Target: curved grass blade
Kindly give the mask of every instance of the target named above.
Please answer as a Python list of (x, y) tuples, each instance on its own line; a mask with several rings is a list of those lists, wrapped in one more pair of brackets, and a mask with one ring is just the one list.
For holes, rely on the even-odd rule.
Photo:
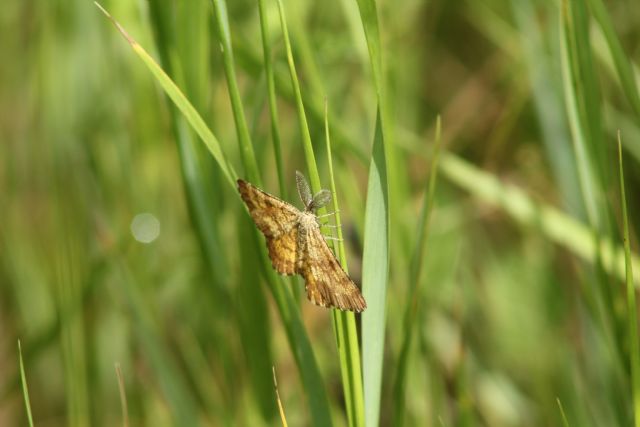
[(20, 375), (26, 412), (29, 424), (30, 427), (34, 426), (30, 402), (28, 388), (24, 368), (21, 345), (20, 340), (18, 340), (19, 362)]
[[(536, 203), (523, 191), (515, 186), (502, 184), (497, 177), (481, 170), (456, 156), (443, 151), (439, 162), (442, 173), (451, 181), (485, 202), (498, 206), (517, 221), (525, 225), (536, 227), (548, 238), (589, 262), (595, 264), (601, 255), (602, 265), (606, 272), (624, 280), (625, 276), (624, 250), (609, 239), (603, 238), (597, 243), (593, 238), (593, 234), (590, 228), (553, 207)], [(640, 269), (640, 257), (636, 254), (631, 254), (631, 263), (634, 269)], [(636, 277), (634, 281), (636, 287), (640, 288), (640, 278)]]
[[(331, 426), (329, 405), (325, 390), (313, 352), (294, 300), (280, 279), (273, 271), (269, 262), (265, 246), (260, 243), (259, 247), (263, 269), (266, 273), (266, 277), (284, 323), (288, 338), (308, 396), (312, 418), (315, 424), (321, 426)], [(235, 179), (237, 175), (223, 154), (219, 143), (195, 109), (188, 101), (185, 96), (144, 49), (135, 42), (111, 15), (97, 3), (94, 4), (105, 14), (124, 37), (156, 78), (168, 95), (184, 115), (187, 120), (203, 141), (217, 162), (227, 181), (235, 189)]]
[(113, 24), (127, 41), (134, 51), (154, 76), (165, 92), (178, 108), (205, 144), (217, 162), (220, 169), (230, 185), (235, 189), (235, 179), (237, 175), (227, 160), (222, 151), (218, 141), (197, 111), (177, 86), (155, 61), (123, 28), (99, 3), (93, 2)]

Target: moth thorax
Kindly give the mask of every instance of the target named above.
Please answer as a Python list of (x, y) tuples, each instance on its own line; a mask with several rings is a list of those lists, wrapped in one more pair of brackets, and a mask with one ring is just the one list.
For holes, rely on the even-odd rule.
[(308, 228), (318, 227), (317, 219), (315, 215), (316, 214), (314, 214), (310, 212), (301, 212), (299, 215), (298, 221), (299, 225), (303, 227)]

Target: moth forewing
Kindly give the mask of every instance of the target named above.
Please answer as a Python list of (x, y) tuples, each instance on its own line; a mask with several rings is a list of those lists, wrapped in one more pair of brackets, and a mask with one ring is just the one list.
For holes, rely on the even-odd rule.
[(247, 207), (252, 218), (265, 237), (270, 258), (275, 269), (282, 274), (299, 274), (304, 277), (308, 300), (320, 306), (360, 312), (366, 308), (366, 303), (359, 289), (342, 268), (321, 233), (318, 218), (313, 210), (326, 205), (331, 198), (330, 192), (323, 190), (313, 197), (304, 176), (297, 171), (296, 180), (299, 194), (305, 206), (305, 210), (301, 211), (289, 204), (263, 191), (241, 179), (237, 181), (240, 194)]

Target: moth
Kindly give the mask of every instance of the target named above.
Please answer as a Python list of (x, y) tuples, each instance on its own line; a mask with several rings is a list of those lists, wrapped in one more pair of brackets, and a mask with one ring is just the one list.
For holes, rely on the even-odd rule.
[(296, 181), (298, 193), (304, 205), (304, 210), (300, 210), (294, 206), (263, 191), (243, 179), (237, 179), (238, 190), (256, 225), (265, 237), (270, 259), (275, 270), (282, 275), (300, 274), (304, 279), (308, 299), (316, 305), (357, 312), (362, 312), (366, 307), (366, 303), (359, 289), (342, 268), (321, 232), (319, 218), (315, 211), (331, 202), (331, 193), (327, 190), (322, 190), (313, 196), (306, 180), (300, 172), (296, 172)]

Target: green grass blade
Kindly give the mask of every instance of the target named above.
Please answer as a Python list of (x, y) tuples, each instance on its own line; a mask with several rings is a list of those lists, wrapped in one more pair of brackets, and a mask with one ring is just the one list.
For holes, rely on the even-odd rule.
[(562, 420), (563, 424), (563, 427), (570, 427), (569, 423), (567, 418), (562, 404), (559, 398), (556, 399), (558, 405)]
[(270, 115), (271, 129), (271, 134), (273, 142), (280, 194), (285, 200), (288, 192), (286, 191), (287, 187), (284, 175), (284, 167), (283, 163), (277, 106), (277, 100), (275, 88), (275, 80), (273, 68), (273, 61), (271, 47), (271, 43), (269, 39), (269, 33), (267, 15), (265, 0), (258, 0), (263, 52), (264, 67), (267, 83), (268, 98)]
[[(362, 399), (363, 394), (360, 370), (360, 352), (357, 337), (357, 331), (354, 314), (332, 310), (333, 321), (336, 326), (336, 335), (341, 364), (340, 364), (349, 425), (354, 426), (361, 426), (363, 422), (363, 415), (358, 404)], [(282, 0), (278, 0), (278, 8), (285, 46), (290, 77), (292, 85), (306, 163), (312, 189), (314, 193), (320, 191), (321, 187), (316, 163), (301, 92), (292, 51), (284, 8)]]
[(114, 25), (127, 41), (137, 55), (142, 61), (152, 74), (165, 92), (182, 113), (191, 126), (202, 140), (218, 164), (220, 169), (230, 185), (235, 188), (235, 179), (237, 175), (225, 157), (218, 141), (197, 111), (178, 87), (154, 60), (124, 29), (106, 10), (96, 2), (96, 5)]
[[(360, 353), (358, 343), (358, 337), (354, 314), (333, 310), (333, 317), (338, 345), (338, 349), (345, 349), (340, 351), (341, 372), (343, 376), (343, 388), (349, 423), (354, 426), (362, 426), (364, 422), (364, 408), (362, 376)], [(328, 109), (325, 105), (325, 128), (327, 160), (333, 204), (338, 241), (333, 243), (334, 250), (344, 270), (348, 273), (348, 269), (341, 225), (342, 226), (334, 176), (332, 154), (328, 118)]]
[(636, 294), (636, 290), (633, 284), (633, 268), (631, 256), (629, 229), (626, 198), (625, 191), (622, 148), (619, 134), (618, 137), (618, 151), (621, 203), (621, 207), (623, 223), (623, 235), (625, 259), (625, 278), (627, 294), (627, 318), (629, 339), (630, 347), (629, 354), (631, 370), (631, 379), (632, 397), (635, 426), (640, 427), (640, 345), (638, 337), (637, 315)]
[(357, 0), (370, 58), (378, 104), (375, 135), (370, 163), (365, 218), (363, 261), (363, 293), (368, 305), (362, 317), (363, 345), (363, 376), (365, 392), (365, 420), (367, 426), (377, 426), (379, 422), (386, 318), (386, 296), (389, 268), (389, 251), (390, 221), (392, 205), (389, 201), (389, 188), (394, 189), (393, 194), (401, 193), (396, 187), (397, 179), (393, 178), (399, 169), (395, 165), (390, 129), (390, 116), (387, 105), (386, 93), (377, 9), (375, 0)]
[(622, 86), (622, 92), (627, 98), (635, 114), (636, 123), (640, 124), (640, 95), (634, 74), (632, 65), (627, 55), (625, 54), (619, 39), (615, 32), (611, 18), (602, 0), (588, 0), (591, 12), (600, 26), (607, 42), (608, 47), (611, 53), (620, 82)]
[[(449, 180), (465, 189), (478, 198), (499, 207), (521, 224), (538, 228), (540, 232), (552, 241), (566, 248), (579, 257), (593, 264), (597, 263), (600, 255), (603, 267), (607, 273), (624, 280), (626, 273), (623, 248), (614, 244), (610, 239), (604, 238), (597, 243), (593, 238), (593, 234), (590, 228), (553, 207), (535, 202), (521, 190), (514, 186), (502, 184), (495, 176), (479, 169), (465, 161), (449, 153), (443, 152), (439, 162), (442, 173)], [(636, 254), (632, 254), (631, 262), (634, 269), (640, 269), (640, 257)], [(634, 281), (636, 287), (640, 288), (640, 280), (636, 277)]]
[(29, 425), (31, 427), (34, 425), (33, 420), (30, 402), (28, 389), (22, 356), (22, 352), (20, 340), (18, 340), (19, 362), (20, 375), (25, 406), (26, 411)]
[(379, 421), (384, 348), (386, 305), (386, 293), (388, 280), (389, 254), (389, 199), (388, 195), (386, 159), (384, 151), (381, 118), (378, 114), (369, 175), (365, 213), (364, 244), (362, 273), (363, 293), (368, 305), (362, 316), (363, 352), (363, 376), (365, 395), (365, 418), (367, 426), (377, 426)]
[(227, 13), (227, 9), (225, 0), (213, 0), (216, 22), (223, 55), (223, 62), (233, 113), (241, 156), (247, 178), (257, 185), (261, 184), (257, 163), (250, 136), (248, 127), (245, 116), (236, 76), (229, 24)]
[(439, 155), (441, 148), (441, 121), (439, 115), (436, 123), (435, 148), (430, 168), (430, 174), (424, 194), (423, 204), (416, 231), (417, 239), (415, 243), (413, 255), (411, 260), (407, 301), (404, 314), (403, 329), (403, 338), (395, 375), (395, 380), (393, 396), (394, 400), (393, 408), (394, 412), (393, 426), (404, 426), (405, 407), (406, 377), (410, 353), (419, 306), (419, 284), (420, 274), (424, 260), (423, 259), (429, 232), (430, 217), (433, 208), (437, 176)]
[(599, 199), (602, 193), (597, 182), (597, 173), (592, 156), (594, 144), (599, 144), (601, 140), (595, 124), (590, 125), (591, 120), (599, 122), (599, 117), (594, 113), (590, 113), (592, 109), (587, 100), (590, 96), (588, 72), (591, 68), (591, 58), (587, 56), (588, 48), (584, 46), (585, 31), (584, 26), (584, 8), (581, 1), (571, 2), (564, 0), (561, 17), (561, 46), (563, 81), (566, 105), (572, 137), (580, 185), (587, 215), (591, 226), (596, 230), (602, 230), (603, 224)]
[(285, 46), (290, 79), (293, 90), (294, 98), (304, 153), (310, 185), (314, 194), (321, 190), (321, 186), (310, 134), (301, 91), (294, 60), (292, 50), (287, 24), (284, 7), (282, 0), (277, 0), (280, 20)]
[(128, 405), (126, 395), (126, 387), (124, 381), (120, 364), (116, 362), (115, 368), (118, 385), (118, 389), (119, 393), (121, 410), (122, 416), (122, 423), (123, 427), (129, 427), (129, 416)]

